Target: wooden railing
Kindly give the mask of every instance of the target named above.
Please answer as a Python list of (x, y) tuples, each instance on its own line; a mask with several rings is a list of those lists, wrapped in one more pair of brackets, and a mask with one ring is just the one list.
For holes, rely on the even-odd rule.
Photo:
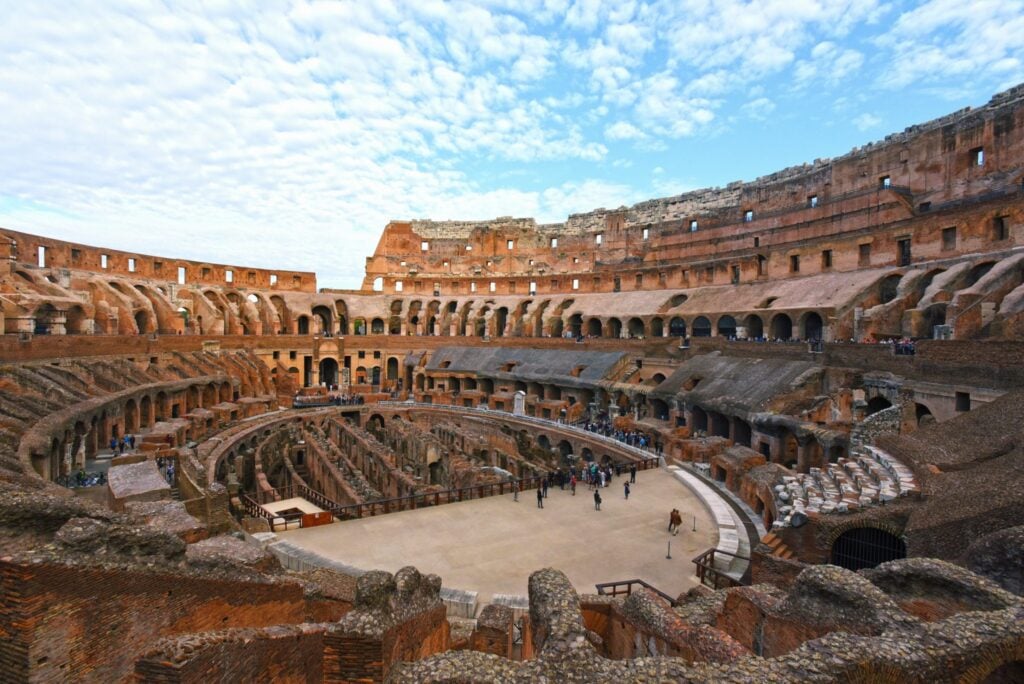
[(625, 595), (629, 595), (634, 591), (634, 586), (646, 588), (652, 591), (669, 602), (672, 607), (678, 606), (677, 600), (641, 579), (631, 579), (613, 582), (601, 583), (596, 585), (597, 593), (600, 595), (612, 596)]
[(714, 567), (715, 555), (720, 555), (750, 561), (750, 557), (742, 556), (714, 548), (710, 548), (692, 560), (696, 567), (696, 574), (701, 583), (716, 589), (743, 586), (743, 582), (732, 577)]

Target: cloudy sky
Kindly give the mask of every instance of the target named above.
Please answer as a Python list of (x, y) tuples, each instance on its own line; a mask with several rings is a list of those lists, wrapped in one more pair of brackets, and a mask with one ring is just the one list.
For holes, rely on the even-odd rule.
[(389, 218), (474, 219), (510, 215), (560, 222), (568, 214), (757, 177), (783, 167), (829, 156), (964, 106), (983, 104), (995, 92), (1024, 80), (1024, 0), (935, 0), (923, 2), (868, 0), (650, 0), (554, 0), (258, 2), (50, 1), (0, 0), (0, 226), (113, 248), (243, 265), (316, 270), (321, 287), (358, 287), (364, 263)]

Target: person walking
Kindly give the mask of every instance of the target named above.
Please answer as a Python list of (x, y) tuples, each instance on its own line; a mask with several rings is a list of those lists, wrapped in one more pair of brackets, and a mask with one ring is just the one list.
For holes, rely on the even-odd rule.
[(682, 522), (681, 514), (677, 509), (673, 509), (672, 516), (672, 523), (670, 527), (673, 535), (674, 536), (678, 535), (678, 532)]
[(571, 478), (570, 483), (571, 492), (574, 497), (576, 493), (577, 481), (575, 475), (574, 474)]
[(543, 501), (543, 492), (541, 487), (537, 487), (537, 507), (542, 509), (544, 508)]
[(518, 479), (514, 479), (513, 482), (513, 501), (518, 503), (518, 498), (520, 487)]
[(673, 527), (675, 523), (675, 519), (676, 509), (672, 509), (670, 513), (669, 525), (667, 531), (671, 532), (673, 531)]
[(624, 491), (625, 499), (628, 500), (630, 492), (630, 486), (629, 482), (625, 482), (624, 485)]
[(545, 499), (548, 495), (549, 481), (550, 477), (546, 476), (543, 481), (542, 488), (542, 495)]
[(600, 508), (602, 500), (599, 490), (595, 490), (594, 494), (594, 498), (595, 510), (600, 511)]
[(634, 463), (630, 468), (630, 483), (636, 483), (637, 466)]

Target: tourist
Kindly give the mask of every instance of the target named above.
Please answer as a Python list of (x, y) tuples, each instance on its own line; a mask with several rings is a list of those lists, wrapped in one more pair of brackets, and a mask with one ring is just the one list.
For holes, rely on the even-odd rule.
[(636, 483), (637, 466), (633, 463), (630, 468), (630, 483)]
[(571, 478), (570, 483), (571, 492), (574, 497), (576, 493), (576, 489), (577, 481), (575, 476), (574, 474)]
[(672, 523), (670, 527), (673, 535), (677, 535), (682, 522), (681, 514), (677, 509), (673, 509), (671, 517)]
[(624, 483), (624, 491), (625, 499), (628, 500), (630, 492), (630, 485), (628, 481)]
[(545, 499), (548, 495), (549, 483), (550, 476), (546, 475), (543, 480), (542, 485), (542, 495)]
[(518, 503), (518, 497), (520, 489), (519, 481), (517, 479), (513, 481), (513, 501)]
[(595, 510), (600, 511), (600, 507), (602, 500), (599, 490), (595, 490), (594, 494), (594, 498)]
[(116, 455), (117, 448), (118, 444), (118, 441), (116, 437), (112, 437), (109, 444), (111, 452)]
[(543, 501), (543, 492), (541, 487), (537, 487), (537, 507), (542, 509), (544, 508)]

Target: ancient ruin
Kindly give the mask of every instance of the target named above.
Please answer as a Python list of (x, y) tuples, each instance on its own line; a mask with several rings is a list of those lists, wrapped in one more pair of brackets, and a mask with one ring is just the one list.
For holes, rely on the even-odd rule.
[[(0, 228), (0, 325), (0, 681), (627, 682), (631, 681), (1004, 682), (1024, 680), (1024, 86), (1017, 85), (979, 108), (962, 110), (849, 152), (747, 182), (583, 214), (549, 226), (521, 218), (455, 222), (408, 220), (387, 224), (358, 291), (318, 289), (315, 275), (131, 253)], [(388, 568), (359, 567), (355, 545), (413, 544), (383, 534), (335, 546), (329, 558), (305, 540), (363, 522), (459, 509), (493, 517), (536, 515), (533, 501), (597, 512), (594, 491), (603, 492), (608, 516), (629, 505), (656, 557), (675, 536), (665, 529), (670, 505), (655, 507), (639, 495), (655, 476), (679, 493), (683, 537), (708, 543), (693, 557), (678, 557), (678, 587), (643, 576), (630, 551), (614, 558), (638, 573), (573, 584), (574, 569), (541, 562), (506, 594), (433, 573), (430, 557)], [(537, 534), (537, 557), (571, 560), (574, 542), (558, 541), (561, 557)], [(587, 478), (610, 477), (613, 487), (592, 490)], [(623, 500), (623, 483), (636, 477), (637, 495)], [(411, 539), (430, 532), (409, 523)]]

